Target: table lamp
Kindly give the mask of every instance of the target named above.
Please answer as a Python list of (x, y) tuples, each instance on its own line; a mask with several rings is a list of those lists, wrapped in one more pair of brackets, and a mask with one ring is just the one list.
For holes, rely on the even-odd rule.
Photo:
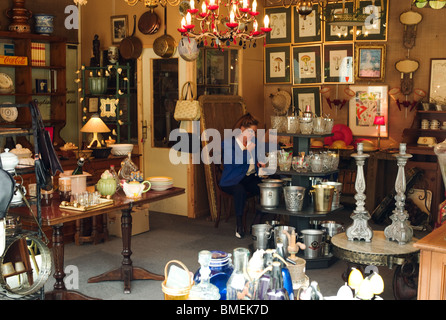
[(377, 125), (378, 127), (378, 151), (380, 148), (380, 127), (381, 125), (385, 125), (385, 120), (384, 116), (376, 115), (374, 119), (374, 125)]
[(109, 132), (111, 131), (98, 115), (99, 114), (93, 114), (86, 124), (82, 127), (80, 131), (82, 132), (89, 133), (93, 133), (93, 138), (89, 145), (88, 144), (88, 148), (92, 148), (91, 147), (96, 140), (97, 142), (97, 147), (102, 147), (101, 143), (98, 138), (98, 133)]

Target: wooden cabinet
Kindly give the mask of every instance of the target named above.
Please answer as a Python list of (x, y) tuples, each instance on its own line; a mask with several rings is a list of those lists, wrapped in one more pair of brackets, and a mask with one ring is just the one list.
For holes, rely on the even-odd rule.
[(420, 261), (418, 287), (418, 300), (446, 300), (446, 224), (431, 232), (431, 233), (414, 244), (414, 246), (420, 249)]
[[(60, 132), (66, 123), (66, 40), (62, 37), (0, 31), (0, 43), (11, 43), (14, 47), (14, 56), (22, 57), (26, 57), (27, 61), (26, 64), (19, 65), (8, 59), (5, 64), (0, 64), (0, 72), (5, 74), (12, 80), (14, 87), (13, 93), (0, 93), (0, 102), (5, 103), (25, 104), (35, 100), (39, 100), (39, 108), (43, 116), (45, 126), (53, 128), (53, 143), (56, 148), (63, 146), (65, 142), (60, 136)], [(20, 108), (17, 119), (11, 122), (4, 120), (0, 125), (10, 125), (21, 128), (31, 128), (31, 116), (28, 108)], [(35, 54), (39, 49), (35, 48), (36, 44), (40, 45), (40, 50), (45, 56), (44, 62), (39, 63)], [(22, 145), (29, 146), (29, 142), (23, 137), (17, 139)]]

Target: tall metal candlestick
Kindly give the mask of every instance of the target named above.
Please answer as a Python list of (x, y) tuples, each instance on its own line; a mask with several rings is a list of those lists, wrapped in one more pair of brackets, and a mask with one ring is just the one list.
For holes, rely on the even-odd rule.
[(395, 188), (396, 194), (395, 198), (396, 202), (396, 207), (393, 211), (393, 215), (389, 218), (392, 220), (392, 224), (386, 227), (384, 231), (384, 234), (387, 240), (392, 240), (396, 241), (400, 244), (405, 244), (411, 241), (413, 234), (413, 230), (408, 221), (408, 214), (405, 208), (405, 203), (406, 195), (405, 197), (406, 185), (405, 171), (404, 169), (407, 162), (413, 155), (406, 153), (406, 143), (400, 143), (399, 154), (393, 155), (397, 158), (398, 172), (395, 183)]
[(356, 177), (355, 186), (356, 193), (354, 197), (356, 201), (356, 208), (351, 216), (353, 220), (353, 224), (346, 229), (346, 235), (349, 240), (365, 240), (366, 242), (370, 242), (373, 236), (373, 231), (369, 226), (367, 221), (370, 219), (370, 214), (365, 208), (365, 201), (366, 197), (364, 192), (366, 188), (364, 173), (363, 166), (364, 168), (365, 160), (370, 156), (363, 153), (363, 143), (358, 143), (357, 149), (357, 153), (351, 155), (356, 160), (357, 168), (357, 173)]

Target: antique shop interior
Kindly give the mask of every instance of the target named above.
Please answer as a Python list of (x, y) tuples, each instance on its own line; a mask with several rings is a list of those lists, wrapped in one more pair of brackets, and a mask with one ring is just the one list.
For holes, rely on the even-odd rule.
[[(239, 0), (9, 0), (0, 2), (0, 280), (1, 300), (406, 300), (446, 300), (446, 198), (446, 31), (444, 19), (446, 0)], [(235, 149), (235, 165), (225, 154)]]

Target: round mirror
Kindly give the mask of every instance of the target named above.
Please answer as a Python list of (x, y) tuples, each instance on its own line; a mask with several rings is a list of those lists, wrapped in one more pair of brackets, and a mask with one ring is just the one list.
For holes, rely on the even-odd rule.
[(37, 291), (42, 288), (50, 275), (52, 262), (50, 250), (44, 242), (35, 236), (22, 234), (12, 237), (7, 237), (6, 242), (6, 248), (4, 254), (0, 258), (1, 271), (0, 278), (0, 283), (2, 287), (11, 293), (23, 295), (28, 295)]

